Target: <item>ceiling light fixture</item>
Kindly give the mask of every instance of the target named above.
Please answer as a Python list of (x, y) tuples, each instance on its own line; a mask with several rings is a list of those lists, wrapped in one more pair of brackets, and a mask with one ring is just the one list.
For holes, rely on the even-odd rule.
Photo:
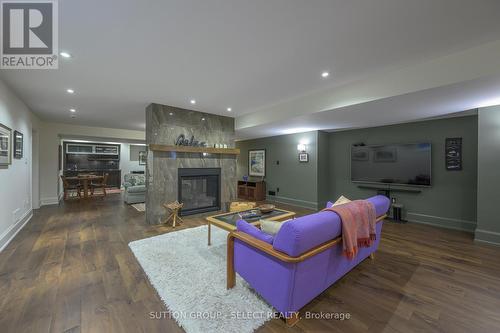
[(172, 116), (173, 116), (173, 112), (170, 112), (169, 115)]
[(68, 110), (72, 113), (75, 113), (76, 111), (76, 109), (75, 108), (71, 108)]
[(231, 106), (230, 108), (229, 106), (227, 109), (228, 112), (231, 112), (232, 110)]
[(327, 78), (329, 76), (329, 72), (325, 71), (324, 72), (323, 71), (321, 75), (323, 78)]
[(67, 91), (66, 89), (67, 93), (72, 94), (75, 92), (73, 89), (67, 89)]
[(202, 121), (206, 121), (205, 120), (204, 116), (203, 118), (201, 118)]
[(64, 58), (71, 58), (72, 56), (70, 53), (66, 52), (60, 52), (60, 55)]
[(191, 98), (190, 103), (194, 105), (195, 103), (196, 105), (196, 100), (192, 99)]

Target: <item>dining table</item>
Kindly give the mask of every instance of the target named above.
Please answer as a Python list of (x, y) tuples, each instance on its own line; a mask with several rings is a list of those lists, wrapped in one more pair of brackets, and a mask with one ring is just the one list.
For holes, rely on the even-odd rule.
[(93, 181), (102, 181), (104, 178), (104, 176), (95, 175), (89, 174), (83, 174), (81, 175), (66, 177), (67, 180), (72, 181), (78, 181), (83, 187), (83, 191), (84, 197), (85, 199), (89, 197), (89, 184)]

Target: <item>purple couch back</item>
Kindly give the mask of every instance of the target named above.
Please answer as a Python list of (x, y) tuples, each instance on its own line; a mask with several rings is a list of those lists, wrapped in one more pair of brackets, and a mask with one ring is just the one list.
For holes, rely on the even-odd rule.
[[(313, 248), (341, 235), (341, 221), (339, 216), (333, 212), (325, 211), (301, 217), (285, 223), (275, 237), (273, 245), (274, 249), (286, 253), (291, 256), (296, 257)], [(366, 199), (374, 204), (376, 211), (377, 217), (383, 215), (388, 211), (390, 205), (390, 201), (386, 196), (378, 195), (373, 197)]]

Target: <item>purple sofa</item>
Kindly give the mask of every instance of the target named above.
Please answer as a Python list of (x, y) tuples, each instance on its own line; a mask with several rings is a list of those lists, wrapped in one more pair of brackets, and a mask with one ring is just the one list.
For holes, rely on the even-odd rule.
[(258, 229), (252, 230), (246, 222), (242, 221), (237, 224), (238, 230), (228, 235), (228, 289), (234, 286), (236, 272), (250, 284), (252, 288), (277, 310), (288, 318), (296, 317), (299, 310), (361, 262), (377, 250), (381, 236), (381, 231), (384, 217), (390, 205), (389, 199), (384, 196), (375, 196), (367, 199), (374, 204), (377, 214), (377, 223), (376, 227), (377, 239), (370, 248), (361, 248), (354, 259), (350, 260), (342, 255), (341, 228), (341, 222), (339, 217), (336, 213), (328, 211), (320, 212), (305, 216), (286, 222), (274, 238), (270, 240)]

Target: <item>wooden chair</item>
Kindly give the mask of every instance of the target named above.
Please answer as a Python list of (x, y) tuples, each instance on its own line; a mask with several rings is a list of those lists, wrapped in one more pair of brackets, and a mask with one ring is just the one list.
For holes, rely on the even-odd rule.
[(107, 194), (106, 190), (107, 184), (107, 182), (109, 175), (110, 174), (106, 173), (100, 182), (93, 182), (90, 184), (89, 185), (91, 193), (91, 195), (95, 195), (94, 194), (95, 189), (102, 189), (103, 193), (103, 195), (105, 198)]
[(78, 197), (79, 198), (81, 198), (81, 184), (72, 184), (67, 180), (65, 176), (61, 175), (61, 179), (63, 183), (64, 196), (64, 200), (68, 200), (71, 195), (70, 194), (75, 192), (75, 190)]

